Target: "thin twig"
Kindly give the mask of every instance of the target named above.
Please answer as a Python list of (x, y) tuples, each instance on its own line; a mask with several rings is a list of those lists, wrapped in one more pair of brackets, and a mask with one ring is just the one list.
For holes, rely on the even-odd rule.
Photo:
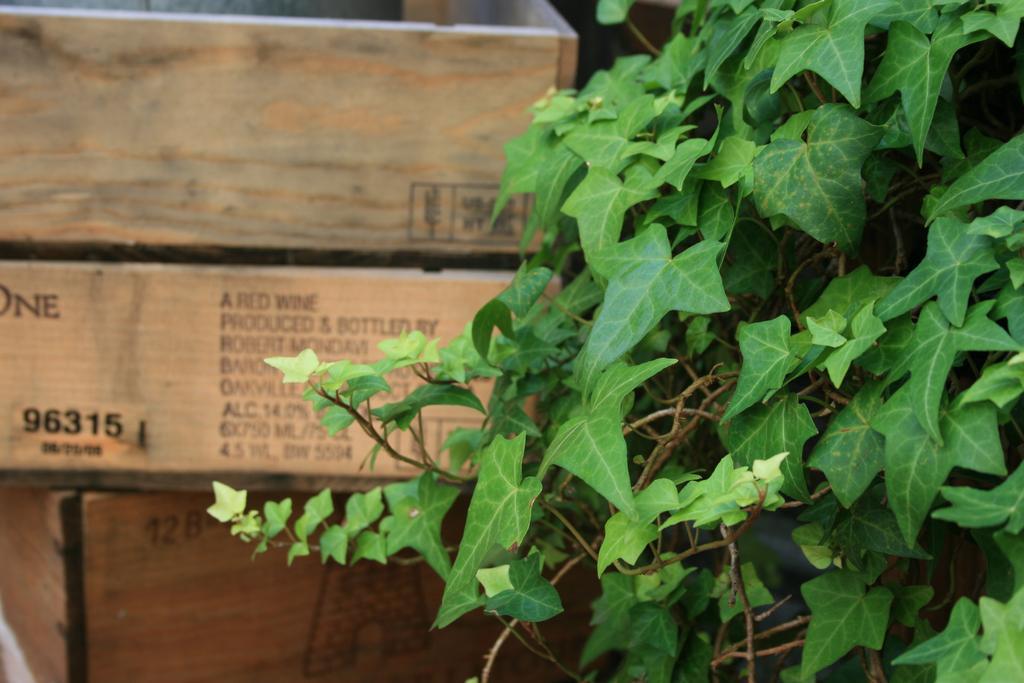
[[(746, 590), (742, 575), (738, 548), (735, 541), (729, 543), (728, 547), (730, 559), (730, 577), (734, 594), (739, 598), (743, 610), (746, 636), (747, 679), (749, 683), (756, 683), (755, 678), (756, 653), (754, 646), (754, 620), (752, 608)], [(730, 535), (729, 528), (723, 523), (720, 527), (720, 531), (724, 539), (728, 539)]]

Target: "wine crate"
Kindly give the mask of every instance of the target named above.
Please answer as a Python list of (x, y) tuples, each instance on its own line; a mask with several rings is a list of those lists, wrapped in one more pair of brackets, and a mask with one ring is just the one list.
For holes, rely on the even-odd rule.
[[(214, 477), (240, 487), (281, 489), (367, 486), (367, 478), (394, 478), (416, 473), (412, 467), (381, 456), (372, 470), (361, 466), (374, 443), (355, 427), (329, 438), (302, 395), (304, 384), (282, 384), (280, 373), (262, 363), (266, 356), (293, 355), (310, 346), (323, 358), (371, 362), (383, 356), (375, 344), (406, 330), (418, 330), (445, 343), (460, 334), (478, 309), (507, 285), (510, 274), (493, 272), (279, 267), (210, 266), (0, 261), (0, 445), (0, 482), (112, 488), (207, 488)], [(435, 456), (451, 428), (479, 426), (482, 416), (469, 408), (433, 405), (424, 411), (425, 443)], [(408, 367), (389, 376), (392, 393), (386, 400), (398, 400), (420, 383)], [(390, 443), (405, 454), (417, 455), (409, 433), (393, 433)], [(491, 386), (484, 382), (475, 389), (485, 403)]]
[[(443, 630), (429, 630), (444, 586), (425, 564), (403, 565), (362, 562), (350, 567), (322, 566), (316, 557), (300, 558), (289, 569), (281, 550), (251, 559), (251, 547), (234, 538), (203, 511), (213, 496), (199, 493), (55, 493), (32, 489), (0, 489), (0, 596), (8, 626), (37, 683), (297, 683), (312, 681), (339, 683), (460, 683), (478, 673), (501, 628), (494, 619), (476, 611)], [(597, 585), (570, 575), (559, 587), (568, 610), (545, 625), (544, 634), (566, 661), (576, 662), (585, 636), (591, 595), (582, 593), (581, 585)], [(528, 653), (511, 637), (497, 657), (493, 681), (559, 681), (558, 670)], [(466, 505), (460, 500), (446, 521), (446, 533), (460, 531)]]
[[(576, 63), (576, 34), (544, 0), (477, 1), (255, 0), (0, 0), (0, 241), (50, 245), (100, 244), (467, 253), (516, 252), (530, 206), (519, 196), (492, 226), (490, 218), (504, 161), (502, 146), (529, 124), (528, 106), (553, 86), (571, 87)], [(354, 16), (392, 17), (392, 21), (344, 18)]]

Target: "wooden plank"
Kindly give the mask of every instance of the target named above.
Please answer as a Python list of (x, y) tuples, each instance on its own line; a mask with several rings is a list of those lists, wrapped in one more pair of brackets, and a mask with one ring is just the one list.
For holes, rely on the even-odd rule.
[(0, 586), (0, 603), (3, 607), (4, 635), (15, 641), (7, 644), (10, 669), (25, 677), (24, 665), (36, 683), (71, 683), (82, 680), (71, 664), (80, 653), (80, 622), (77, 611), (67, 602), (68, 590), (74, 580), (74, 570), (68, 568), (68, 561), (75, 557), (76, 534), (68, 529), (61, 511), (77, 505), (77, 498), (71, 494), (52, 492), (40, 489), (0, 489)]
[(502, 145), (527, 127), (526, 108), (553, 85), (571, 85), (575, 36), (548, 7), (546, 27), (491, 27), (313, 19), (286, 19), (138, 13), (101, 14), (72, 10), (36, 10), (0, 7), (0, 241), (259, 247), (312, 249), (426, 251), (454, 253), (515, 252), (530, 207), (520, 196), (492, 228), (489, 219), (504, 162)]
[[(401, 477), (415, 470), (383, 457), (372, 472), (359, 469), (373, 442), (355, 428), (329, 439), (301, 397), (303, 385), (286, 385), (261, 359), (312, 347), (322, 358), (372, 361), (382, 357), (375, 344), (404, 330), (419, 329), (445, 343), (459, 334), (478, 308), (507, 285), (509, 274), (465, 271), (433, 273), (407, 270), (78, 264), (54, 262), (1, 262), (0, 271), (0, 429), (0, 476), (23, 482), (106, 485), (162, 487), (165, 476), (206, 489), (212, 477), (252, 487), (353, 487), (358, 477)], [(466, 408), (441, 406), (425, 411), (426, 441), (435, 454), (450, 427), (479, 425), (480, 414)], [(420, 383), (411, 372), (399, 371), (390, 377), (394, 401)], [(415, 454), (408, 433), (397, 433), (391, 443), (401, 451)], [(485, 401), (488, 384), (478, 389)]]
[[(399, 566), (363, 562), (351, 567), (323, 566), (314, 558), (301, 559), (288, 569), (281, 550), (250, 560), (251, 550), (204, 514), (210, 495), (153, 493), (149, 494), (84, 494), (85, 567), (89, 680), (107, 683), (279, 683), (283, 681), (328, 680), (334, 683), (460, 683), (479, 672), (483, 656), (498, 634), (497, 623), (478, 612), (441, 631), (428, 629), (440, 602), (441, 582), (425, 565)], [(562, 591), (573, 598), (573, 610), (551, 622), (545, 630), (568, 660), (577, 660), (589, 612), (588, 598), (566, 580)], [(526, 652), (513, 639), (499, 658), (495, 680), (560, 681), (559, 672)], [(462, 522), (458, 508), (450, 515), (456, 527)]]

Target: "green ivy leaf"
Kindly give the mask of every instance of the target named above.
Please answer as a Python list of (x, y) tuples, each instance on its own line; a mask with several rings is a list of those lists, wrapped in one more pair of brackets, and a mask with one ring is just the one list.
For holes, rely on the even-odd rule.
[(946, 14), (930, 38), (911, 24), (897, 21), (890, 24), (886, 53), (864, 94), (868, 102), (880, 101), (897, 91), (901, 93), (901, 103), (909, 124), (918, 165), (922, 164), (925, 140), (931, 126), (941, 87), (954, 55), (960, 49), (978, 39), (967, 36), (959, 18)]
[(589, 404), (594, 411), (618, 411), (624, 399), (643, 383), (665, 369), (677, 363), (676, 359), (668, 358), (660, 358), (636, 365), (627, 365), (621, 362), (613, 364), (598, 377), (593, 391), (589, 399)]
[(971, 307), (962, 328), (950, 327), (934, 302), (930, 302), (922, 309), (915, 332), (914, 345), (910, 366), (911, 374), (909, 385), (916, 417), (932, 439), (942, 443), (942, 436), (939, 427), (939, 409), (946, 381), (958, 351), (1013, 351), (1019, 348), (1016, 342), (998, 325), (986, 316), (993, 302), (989, 301)]
[(344, 526), (346, 531), (352, 538), (375, 522), (384, 513), (384, 505), (382, 499), (382, 490), (379, 486), (366, 492), (353, 494), (346, 500), (345, 509), (345, 521)]
[(626, 444), (622, 434), (621, 422), (617, 408), (613, 412), (579, 416), (569, 419), (560, 426), (554, 439), (545, 453), (538, 475), (542, 477), (551, 465), (556, 465), (571, 472), (587, 483), (619, 509), (632, 514), (635, 510), (628, 472)]
[(1024, 530), (1024, 467), (1019, 466), (1010, 476), (993, 489), (985, 490), (968, 487), (941, 487), (942, 496), (951, 503), (950, 507), (939, 509), (932, 513), (934, 518), (953, 522), (964, 528), (977, 528), (1005, 525), (1006, 530), (1014, 534)]
[(980, 640), (978, 634), (981, 624), (978, 606), (968, 598), (962, 596), (954, 606), (946, 627), (941, 633), (911, 648), (893, 660), (893, 664), (898, 666), (930, 663), (944, 661), (946, 667), (954, 671), (965, 671), (983, 656), (978, 647)]
[(352, 558), (353, 564), (362, 559), (370, 560), (382, 564), (387, 564), (386, 542), (384, 536), (379, 533), (370, 530), (366, 530), (359, 533), (355, 540), (355, 549)]
[(630, 614), (632, 609), (638, 602), (631, 577), (617, 573), (610, 573), (601, 577), (602, 596), (593, 603), (594, 615), (592, 621), (594, 627), (585, 644), (580, 659), (581, 666), (586, 666), (602, 654), (610, 650), (622, 650), (630, 640), (632, 634)]
[(654, 196), (654, 188), (649, 185), (640, 186), (620, 180), (617, 174), (599, 166), (591, 166), (584, 178), (564, 203), (562, 212), (577, 219), (579, 226), (580, 241), (585, 255), (589, 260), (606, 248), (619, 242), (625, 212), (631, 207)]
[(508, 548), (519, 543), (529, 528), (531, 506), (543, 487), (536, 477), (521, 478), (522, 460), (525, 447), (525, 433), (512, 439), (496, 438), (480, 456), (481, 465), (477, 484), (468, 510), (466, 523), (456, 560), (447, 580), (435, 627), (442, 628), (481, 604), (475, 575), (493, 546)]
[(724, 291), (716, 260), (725, 245), (712, 241), (702, 241), (673, 258), (665, 229), (655, 224), (638, 236), (602, 252), (591, 260), (591, 268), (610, 279), (604, 303), (581, 353), (578, 363), (584, 386), (588, 386), (597, 371), (609, 365), (638, 343), (670, 310), (698, 314), (707, 314), (728, 310), (729, 304)]
[(326, 563), (328, 558), (333, 559), (339, 564), (346, 565), (348, 544), (349, 538), (344, 529), (338, 525), (330, 525), (326, 531), (320, 535), (318, 541), (320, 548), (321, 559), (322, 563)]
[(736, 390), (722, 419), (727, 420), (765, 398), (782, 386), (790, 360), (789, 340), (791, 325), (788, 318), (783, 315), (768, 321), (741, 325), (737, 335), (743, 359)]
[(959, 326), (963, 324), (972, 285), (977, 277), (998, 268), (990, 237), (968, 233), (966, 224), (951, 218), (944, 218), (935, 222), (929, 230), (926, 255), (922, 262), (877, 305), (877, 314), (884, 320), (889, 320), (914, 308), (933, 296), (937, 297), (940, 310), (953, 325)]
[(848, 340), (842, 334), (847, 325), (846, 319), (840, 314), (830, 308), (824, 317), (818, 318), (807, 316), (806, 321), (807, 328), (811, 335), (812, 344), (833, 348), (841, 347)]
[(386, 538), (387, 554), (392, 555), (407, 547), (420, 553), (435, 572), (443, 579), (447, 579), (451, 564), (441, 537), (441, 525), (445, 516), (458, 496), (458, 489), (440, 484), (434, 474), (425, 473), (410, 481), (391, 484), (382, 489), (391, 515), (381, 522), (381, 528), (387, 532)]
[(880, 433), (871, 428), (871, 422), (882, 405), (881, 395), (885, 387), (883, 382), (871, 382), (863, 387), (854, 395), (853, 399), (829, 424), (825, 432), (812, 451), (808, 464), (823, 471), (836, 497), (844, 507), (849, 508), (867, 489), (877, 473), (882, 469), (885, 440)]
[(597, 7), (597, 19), (600, 24), (609, 25), (623, 23), (628, 16), (629, 11), (635, 0), (599, 0)]
[(805, 442), (818, 433), (809, 412), (795, 394), (787, 394), (762, 405), (757, 405), (737, 416), (729, 428), (725, 441), (738, 464), (750, 466), (756, 460), (763, 459), (786, 451), (789, 455), (782, 462), (781, 470), (785, 478), (782, 490), (792, 497), (804, 500), (809, 500), (802, 458)]
[(737, 182), (745, 175), (750, 173), (752, 164), (757, 148), (755, 143), (737, 135), (733, 135), (723, 139), (717, 154), (707, 164), (691, 175), (698, 178), (717, 181), (724, 187), (729, 187)]
[(418, 387), (402, 400), (375, 408), (372, 412), (382, 423), (394, 422), (402, 429), (407, 429), (423, 408), (433, 405), (461, 406), (486, 414), (486, 409), (477, 397), (471, 390), (449, 384), (435, 384), (431, 383)]
[(860, 92), (864, 58), (864, 28), (873, 18), (889, 8), (890, 0), (833, 0), (826, 24), (806, 23), (782, 38), (780, 54), (771, 81), (771, 91), (775, 92), (794, 76), (805, 70), (812, 71), (822, 76), (846, 98), (854, 107), (860, 107)]
[[(850, 325), (849, 339), (844, 341), (839, 348), (828, 354), (823, 363), (829, 375), (831, 382), (837, 387), (841, 386), (851, 364), (871, 348), (877, 339), (885, 333), (886, 329), (882, 322), (873, 312), (874, 302), (869, 302), (853, 316)], [(810, 317), (807, 324), (810, 328)]]
[(517, 560), (506, 566), (507, 589), (487, 594), (485, 610), (522, 621), (531, 622), (541, 622), (549, 619), (564, 611), (557, 589), (541, 576), (543, 561), (541, 554), (536, 553), (525, 558)]
[(292, 500), (288, 497), (279, 502), (271, 501), (266, 501), (263, 508), (264, 518), (263, 533), (269, 538), (274, 538), (284, 530), (292, 513)]
[[(790, 139), (777, 139), (762, 149), (754, 161), (754, 197), (763, 216), (785, 215), (801, 230), (822, 242), (834, 242), (844, 251), (851, 252), (859, 245), (865, 219), (865, 207), (861, 184), (861, 167), (882, 134), (882, 130), (861, 119), (848, 107), (837, 105), (824, 105), (814, 110), (808, 126), (806, 142)], [(880, 0), (873, 0), (869, 4), (873, 6)]]
[(990, 199), (1019, 200), (1024, 199), (1024, 134), (1015, 137), (1001, 146), (973, 168), (958, 178), (928, 211), (927, 216), (929, 221), (956, 209)]
[(629, 564), (634, 564), (647, 545), (658, 537), (658, 528), (652, 523), (659, 514), (675, 509), (679, 503), (678, 495), (674, 484), (671, 480), (662, 478), (654, 481), (636, 496), (634, 515), (627, 512), (618, 512), (608, 519), (605, 525), (605, 537), (599, 550), (597, 565), (598, 576), (602, 574), (607, 567), (617, 560), (623, 559)]
[(802, 675), (810, 676), (830, 665), (858, 645), (877, 650), (881, 649), (888, 625), (890, 608), (893, 598), (891, 591), (882, 587), (869, 588), (861, 575), (847, 571), (833, 571), (804, 583), (801, 592), (811, 611), (811, 621), (808, 628), (802, 663)]

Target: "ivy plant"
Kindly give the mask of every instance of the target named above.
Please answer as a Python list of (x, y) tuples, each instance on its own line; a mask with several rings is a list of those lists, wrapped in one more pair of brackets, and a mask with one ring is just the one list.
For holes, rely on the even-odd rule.
[[(683, 0), (662, 48), (621, 58), (578, 91), (551, 92), (532, 108), (533, 124), (506, 147), (508, 160), (496, 213), (513, 193), (536, 196), (523, 248), (530, 253), (506, 290), (482, 308), (461, 336), (444, 346), (415, 332), (381, 343), (377, 362), (323, 361), (311, 351), (266, 361), (299, 384), (329, 433), (359, 428), (376, 442), (366, 464), (386, 456), (420, 469), (419, 476), (351, 496), (338, 512), (326, 490), (296, 509), (288, 499), (247, 511), (245, 494), (218, 483), (211, 513), (261, 552), (280, 546), (289, 560), (317, 552), (324, 563), (422, 558), (446, 583), (435, 626), (441, 628), (478, 609), (502, 621), (505, 631), (482, 665), (485, 682), (510, 633), (571, 679), (592, 681), (815, 680), (1004, 682), (1024, 680), (1024, 382), (1024, 52), (1018, 39), (1023, 0)], [(593, 584), (592, 626), (577, 652), (554, 651), (544, 633), (546, 621), (564, 610), (558, 587), (567, 575)], [(773, 519), (792, 525), (778, 553), (803, 554), (815, 574), (790, 595), (780, 594), (770, 554), (758, 549)], [(420, 415), (431, 405), (457, 405), (480, 413), (480, 428), (453, 430), (438, 452), (427, 448)], [(460, 537), (443, 539), (440, 526), (462, 490), (471, 497)], [(405, 398), (388, 402), (391, 372), (414, 372), (423, 383)], [(628, 23), (631, 0), (600, 0), (596, 12), (603, 23)], [(409, 431), (413, 450), (399, 452), (389, 436)], [(492, 383), (486, 405), (477, 394), (482, 382)]]

